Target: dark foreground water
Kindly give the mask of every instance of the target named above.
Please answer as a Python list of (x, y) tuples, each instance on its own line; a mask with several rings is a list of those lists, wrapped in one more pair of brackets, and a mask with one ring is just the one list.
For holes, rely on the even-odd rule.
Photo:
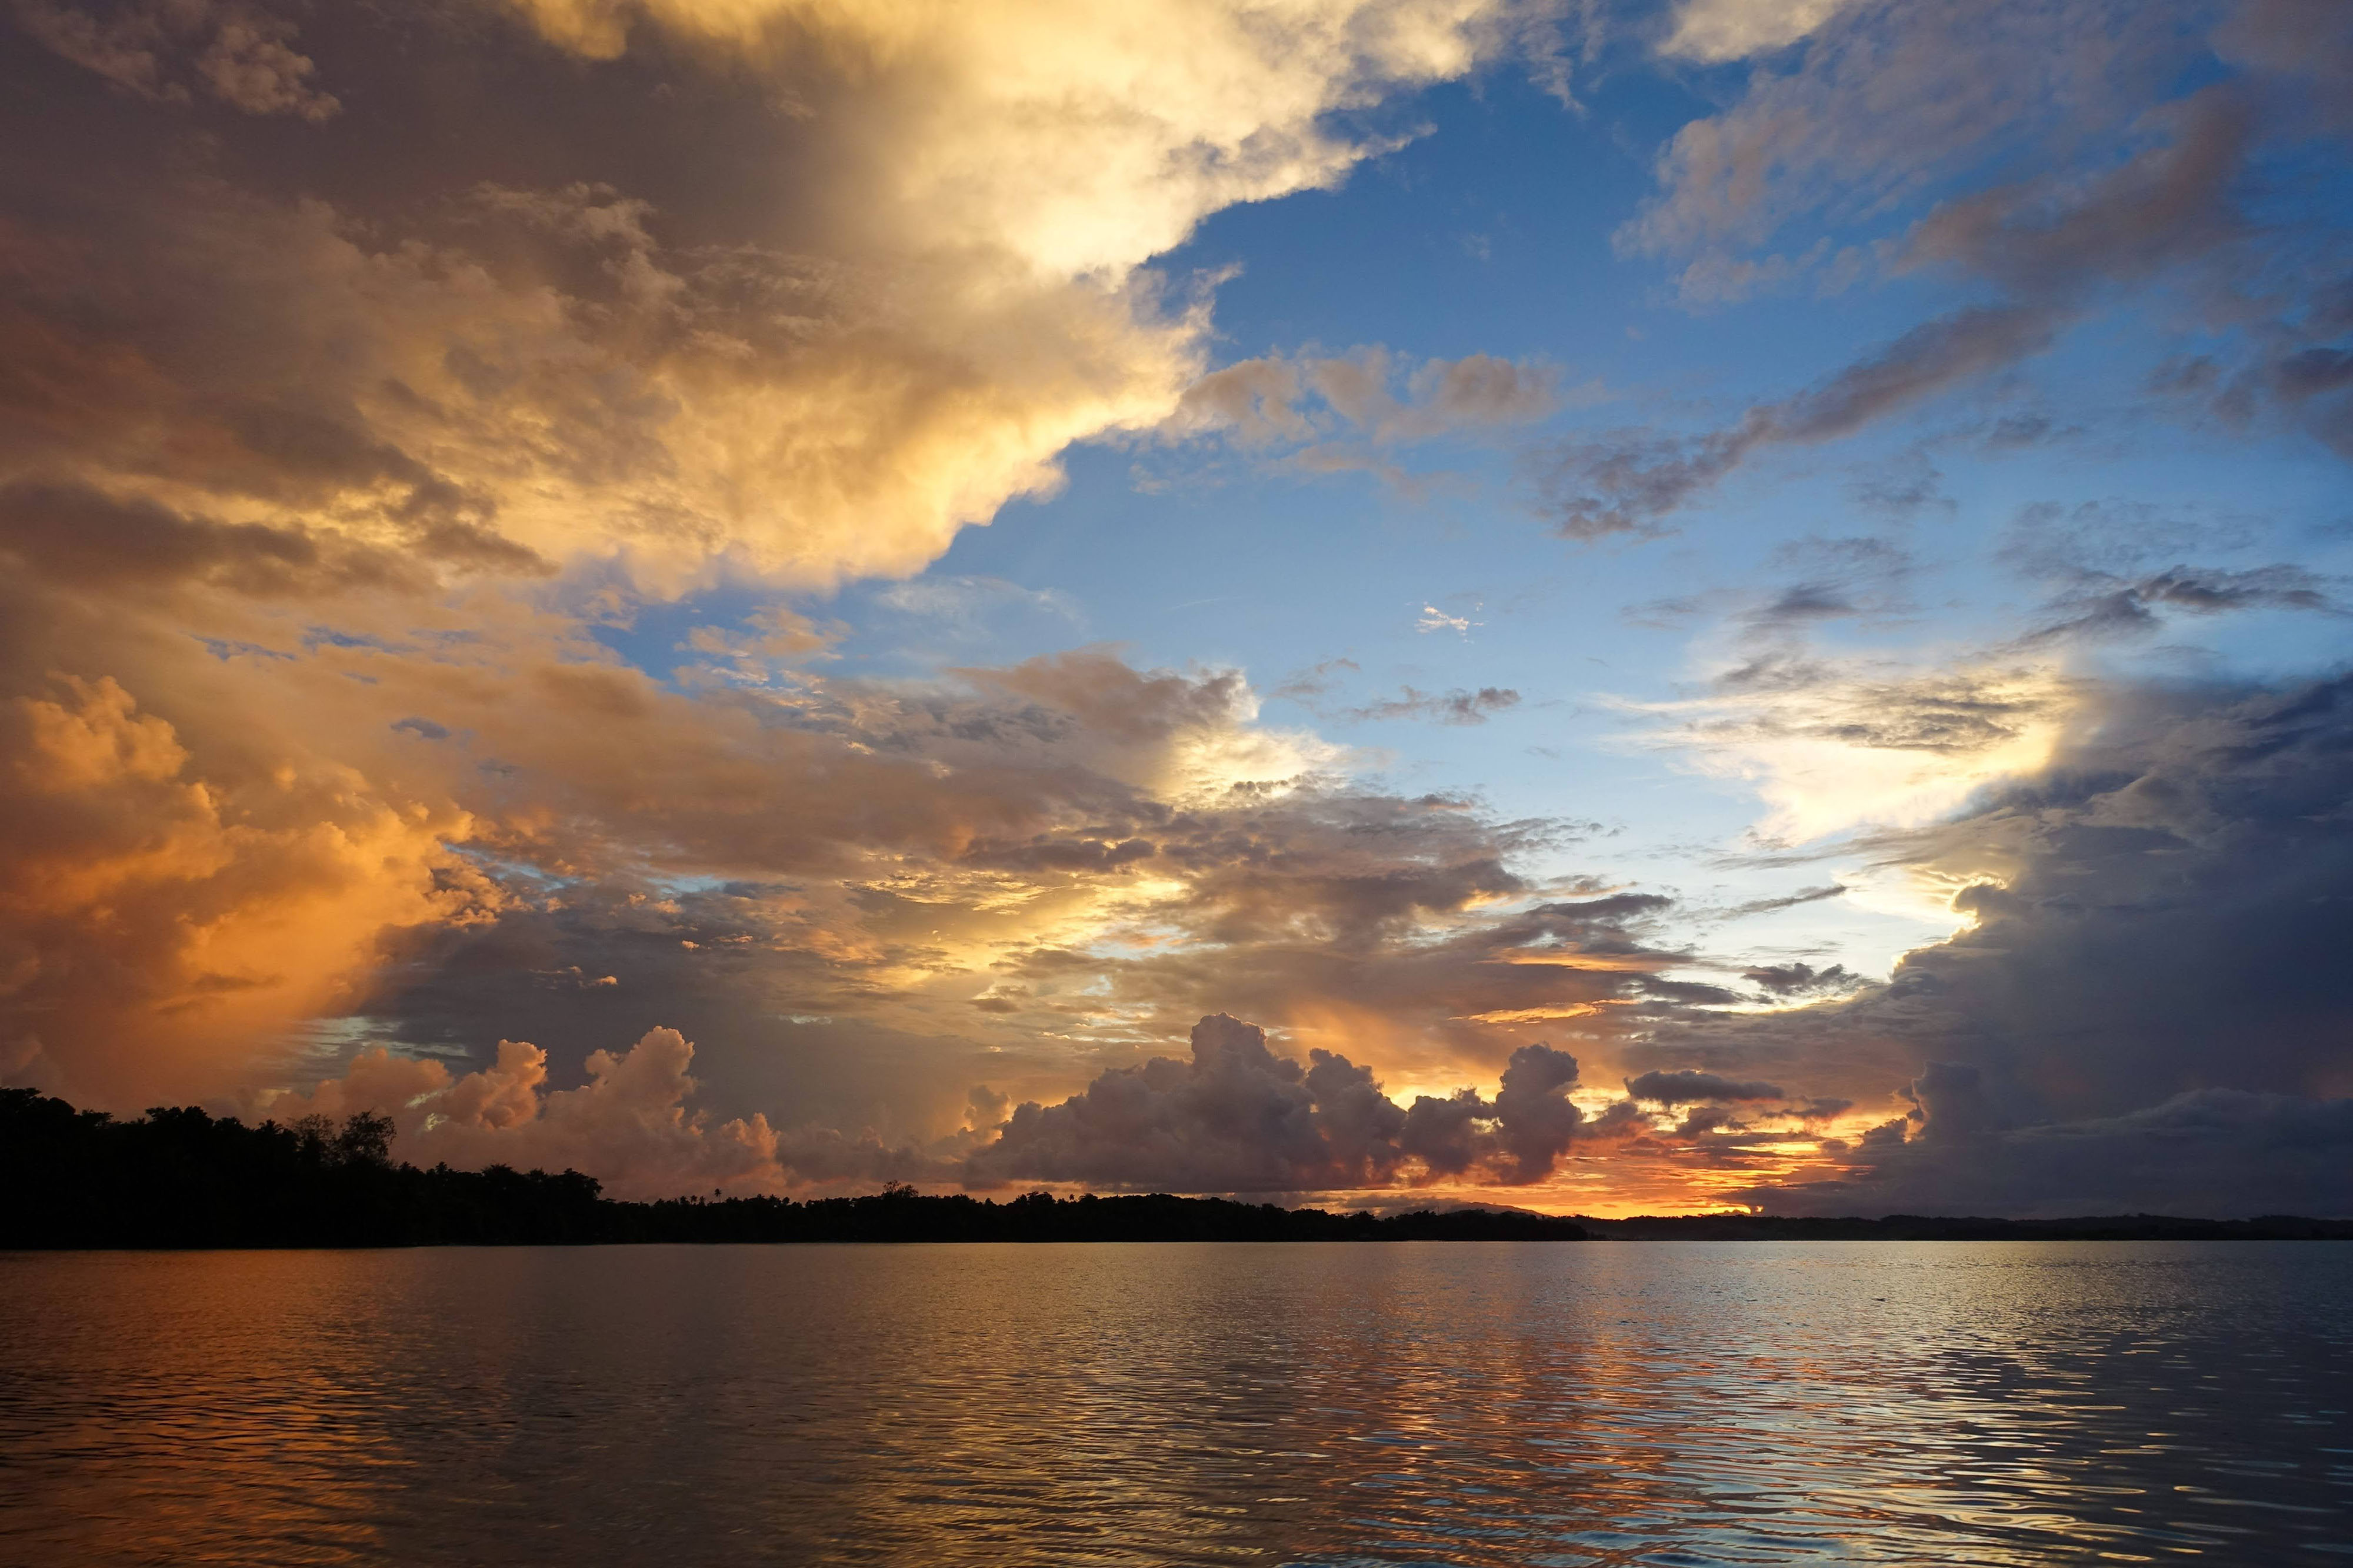
[(1588, 1244), (630, 1248), (0, 1256), (0, 1562), (451, 1564), (958, 1563), (1953, 1563), (2353, 1562), (2353, 1244)]

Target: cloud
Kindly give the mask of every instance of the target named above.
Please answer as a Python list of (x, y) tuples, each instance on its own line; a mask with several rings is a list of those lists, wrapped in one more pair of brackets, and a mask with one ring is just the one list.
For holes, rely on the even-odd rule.
[(1726, 1195), (1783, 1214), (1995, 1214), (2035, 1217), (2149, 1212), (2238, 1219), (2265, 1213), (2339, 1215), (2353, 1206), (2353, 1187), (2344, 1173), (2353, 1160), (2353, 1100), (2316, 1100), (2223, 1089), (2185, 1091), (2155, 1105), (2114, 1117), (2000, 1130), (1926, 1121), (1915, 1137), (1867, 1141), (1850, 1173), (1831, 1179), (1736, 1191)]
[[(95, 1105), (220, 1095), (283, 1075), (305, 1019), (366, 1007), (388, 976), (424, 991), (438, 953), (470, 963), (539, 926), (528, 947), (500, 953), (510, 991), (546, 1005), (617, 989), (650, 1009), (637, 964), (590, 931), (577, 945), (548, 930), (558, 904), (649, 929), (681, 881), (765, 886), (759, 941), (788, 981), (797, 953), (821, 954), (868, 986), (864, 1005), (939, 957), (922, 931), (893, 931), (893, 914), (941, 897), (975, 926), (965, 961), (1099, 921), (1127, 899), (1134, 865), (1190, 800), (1272, 802), (1335, 755), (1311, 738), (1254, 724), (1256, 699), (1237, 675), (1152, 676), (1097, 651), (940, 680), (875, 684), (807, 678), (778, 687), (675, 689), (612, 659), (576, 622), (521, 605), (495, 589), (445, 605), (373, 587), (317, 595), (296, 612), (184, 577), (155, 598), (87, 599), (78, 564), (62, 584), (19, 572), (0, 586), (0, 666), (15, 727), (0, 849), (17, 893), (4, 921), (10, 1071)], [(533, 975), (575, 974), (615, 984), (553, 994)], [(118, 669), (121, 678), (43, 679), (43, 667)], [(514, 1038), (540, 1031), (527, 1007), (496, 1026)], [(474, 1027), (417, 1043), (487, 1045)]]
[(1415, 624), (1416, 630), (1424, 634), (1444, 630), (1450, 630), (1467, 639), (1469, 630), (1484, 623), (1470, 619), (1466, 616), (1450, 616), (1434, 605), (1425, 605)]
[(1743, 977), (1776, 997), (1837, 994), (1858, 989), (1866, 984), (1863, 978), (1847, 970), (1842, 964), (1833, 963), (1819, 970), (1799, 961), (1787, 964), (1753, 967), (1744, 972)]
[[(185, 514), (144, 496), (118, 496), (81, 483), (20, 480), (0, 485), (0, 551), (23, 568), (60, 585), (84, 592), (133, 593), (197, 583), (258, 597), (286, 598), (356, 587), (420, 585), (427, 579), (414, 562), (295, 523), (225, 523), (201, 514)], [(460, 567), (473, 565), (463, 550), (430, 552)], [(509, 564), (532, 564), (528, 552), (516, 552)]]
[(1815, 31), (1853, 0), (1686, 0), (1675, 14), (1673, 28), (1662, 46), (1662, 52), (1707, 64), (1724, 63), (1786, 47)]
[(2116, 686), (2100, 689), (2048, 761), (1952, 819), (1880, 841), (1873, 858), (1948, 889), (1966, 928), (1901, 960), (1886, 984), (1784, 1014), (1675, 1021), (1641, 1049), (1725, 1074), (1778, 1073), (1803, 1064), (1821, 1085), (1869, 1105), (1908, 1081), (1905, 1117), (1809, 1173), (1829, 1184), (1786, 1186), (1764, 1203), (1799, 1212), (2095, 1212), (2121, 1207), (2192, 1213), (2347, 1212), (2353, 1200), (2341, 1152), (2352, 1085), (2340, 1045), (2347, 1015), (2334, 956), (2347, 939), (2345, 815), (2353, 692), (2337, 677), (2295, 689)]
[(1725, 911), (1721, 918), (1728, 920), (1771, 912), (1844, 896), (1848, 889), (1843, 884), (1834, 883), (1818, 888), (1802, 889), (1795, 894), (1743, 902)]
[(1806, 536), (1778, 544), (1767, 560), (1767, 570), (1795, 574), (1778, 586), (1761, 584), (1755, 589), (1683, 595), (1630, 607), (1624, 614), (1638, 625), (1666, 626), (1714, 611), (1731, 609), (1744, 646), (1772, 647), (1824, 622), (1844, 619), (1889, 619), (1915, 609), (1907, 589), (1917, 569), (1912, 554), (1902, 547), (1882, 538)]
[[(1966, 14), (1930, 5), (1739, 6), (1763, 41), (1812, 12), (1813, 35), (1789, 69), (1753, 68), (1737, 100), (1723, 112), (1689, 121), (1669, 142), (1657, 162), (1660, 193), (1617, 237), (1620, 247), (1636, 254), (1674, 255), (1767, 241), (1786, 226), (1819, 211), (1844, 217), (1875, 216), (1903, 196), (1986, 166), (2005, 153), (2042, 141), (2073, 152), (2084, 127), (2121, 125), (2159, 96), (2164, 77), (2200, 53), (2190, 5), (2046, 5), (2015, 1)], [(1706, 5), (1683, 14), (1694, 22), (1731, 14), (1735, 7)]]
[(0, 1062), (13, 1081), (34, 1082), (89, 1104), (215, 1092), (255, 1069), (256, 1045), (354, 999), (353, 988), (406, 931), (488, 919), (501, 895), (445, 847), (470, 827), (463, 813), (372, 788), (347, 769), (319, 765), (200, 774), (180, 733), (112, 679), (58, 679), (45, 696), (11, 698), (0, 709), (8, 766), (0, 775), (0, 816), (11, 893), (0, 913)]
[(1421, 719), (1455, 726), (1483, 724), (1493, 714), (1509, 710), (1520, 702), (1520, 694), (1514, 689), (1488, 687), (1473, 691), (1460, 689), (1443, 693), (1423, 693), (1408, 685), (1399, 698), (1381, 700), (1348, 711), (1347, 717), (1360, 721)]
[[(2343, 1090), (2318, 1063), (2327, 956), (2282, 909), (2330, 933), (2326, 789), (2298, 796), (2262, 766), (2325, 771), (2324, 720), (2263, 717), (2254, 692), (2121, 696), (2057, 665), (2061, 638), (2235, 609), (2334, 613), (2336, 584), (2291, 566), (2058, 517), (2020, 557), (2050, 637), (1989, 653), (1878, 660), (1811, 652), (1806, 629), (1910, 614), (1912, 563), (1883, 541), (1814, 540), (1771, 560), (1710, 680), (1651, 719), (1680, 756), (1762, 788), (1782, 836), (1851, 835), (1857, 895), (1902, 878), (1974, 926), (1870, 985), (1839, 964), (1729, 961), (1689, 947), (1667, 895), (1568, 868), (1588, 826), (1351, 777), (1345, 750), (1268, 721), (1240, 670), (1140, 668), (1106, 647), (889, 679), (835, 653), (849, 633), (778, 595), (916, 573), (1014, 496), (1048, 494), (1073, 440), (1201, 435), (1307, 468), (1387, 463), (1419, 443), (1489, 443), (1598, 394), (1537, 360), (1296, 353), (1207, 370), (1215, 280), (1152, 270), (1210, 212), (1335, 182), (1406, 134), (1388, 106), (1525, 41), (1477, 0), (1151, 0), (1141, 8), (979, 5), (917, 22), (888, 5), (543, 0), (406, 15), (221, 3), (27, 6), (0, 143), (18, 216), (0, 289), (0, 1073), (116, 1110), (322, 1080), (285, 1109), (398, 1096), (406, 1154), (589, 1167), (634, 1191), (1079, 1179), (1229, 1191), (1551, 1181), (1571, 1150), (1724, 1186), (1785, 1177), (1849, 1100), (1882, 1127), (1810, 1172), (1861, 1184), (1892, 1151), (2132, 1121), (2175, 1095), (2280, 1095), (2279, 1129)], [(2015, 7), (1985, 26), (1926, 6), (1683, 8), (1672, 46), (1698, 59), (1781, 48), (1673, 149), (1628, 244), (1695, 270), (1717, 256), (1790, 281), (1902, 268), (1957, 276), (1972, 302), (1713, 428), (1553, 450), (1554, 500), (1571, 531), (1650, 532), (1766, 453), (1841, 440), (1996, 376), (2130, 289), (2171, 288), (2213, 331), (2160, 394), (2194, 417), (2343, 434), (2343, 281), (2250, 269), (2263, 227), (2236, 205), (2284, 137), (2342, 124), (2326, 12), (2253, 5), (2215, 43), (2226, 89), (2135, 111), (2211, 70), (2192, 29), (2100, 7)], [(1630, 1099), (1588, 1118), (1577, 1066), (1791, 1086), (1788, 1101), (1693, 1100), (1675, 1128)], [(2231, 1019), (2095, 978), (2083, 1015), (2042, 951), (2161, 994), (2209, 965), (2268, 1033), (2226, 1061), (2187, 1038), (2240, 1038)], [(991, 603), (1060, 607), (984, 578), (920, 578), (844, 600), (949, 619)], [(1472, 722), (1517, 700), (1501, 687), (1401, 696), (1366, 714)], [(1261, 1019), (1281, 1048), (1237, 1024), (1184, 1060), (1159, 1057), (1206, 1013)], [(1934, 504), (1926, 456), (1879, 487), (1890, 508)], [(1467, 636), (1478, 612), (1430, 605), (1420, 628)]]
[(2344, 613), (2327, 591), (2327, 581), (2306, 570), (2284, 563), (2241, 571), (2179, 565), (2134, 582), (2095, 587), (2086, 584), (2047, 606), (2057, 617), (2023, 638), (2026, 646), (2074, 639), (2136, 636), (2158, 630), (2165, 611), (2203, 616), (2262, 609), (2281, 609), (2340, 615)]
[(1760, 1081), (1737, 1081), (1707, 1072), (1686, 1069), (1672, 1071), (1652, 1071), (1627, 1080), (1627, 1091), (1630, 1099), (1670, 1106), (1694, 1102), (1767, 1100), (1785, 1099), (1785, 1091), (1777, 1085)]
[(1514, 1051), (1492, 1103), (1469, 1089), (1399, 1107), (1386, 1096), (1369, 1070), (1327, 1050), (1312, 1050), (1308, 1067), (1268, 1050), (1262, 1029), (1215, 1014), (1194, 1026), (1190, 1062), (1164, 1058), (1103, 1074), (1079, 1094), (1050, 1107), (1029, 1101), (1015, 1108), (998, 1141), (974, 1152), (968, 1163), (969, 1179), (989, 1182), (1044, 1180), (1124, 1190), (1270, 1193), (1388, 1185), (1398, 1181), (1462, 1180), (1525, 1185), (1550, 1174), (1583, 1117), (1566, 1096), (1578, 1078), (1575, 1058), (1543, 1045)]
[(1068, 596), (1053, 590), (1034, 590), (996, 578), (929, 574), (890, 585), (874, 595), (877, 603), (898, 612), (965, 628), (976, 628), (985, 616), (998, 609), (1018, 608), (1072, 622), (1080, 616)]
[[(987, 3), (917, 26), (890, 5), (654, 4), (634, 12), (546, 0), (390, 21), (364, 9), (311, 12), (296, 26), (260, 5), (151, 5), (97, 14), (27, 0), (18, 20), (44, 43), (0, 122), (11, 170), (34, 221), (0, 297), (12, 344), (0, 481), (82, 482), (232, 527), (304, 529), (373, 548), (461, 534), (553, 560), (624, 552), (640, 583), (675, 588), (721, 557), (807, 585), (915, 572), (1012, 497), (1050, 492), (1070, 442), (1158, 425), (1199, 374), (1208, 295), (1176, 292), (1143, 267), (1222, 206), (1330, 184), (1395, 138), (1339, 128), (1392, 93), (1461, 76), (1504, 41), (1483, 5), (1447, 0), (1293, 0), (1271, 11), (1213, 0), (1160, 0), (1140, 11)], [(1445, 423), (1495, 417), (1522, 400), (1508, 367), (1471, 368), (1431, 382), (1412, 416)], [(201, 168), (169, 153), (199, 133), (217, 142)], [(429, 118), (448, 134), (422, 141), (386, 130)], [(294, 121), (292, 136), (248, 128), (249, 116)]]
[(1207, 374), (1187, 390), (1172, 423), (1176, 434), (1227, 428), (1245, 446), (1306, 441), (1342, 430), (1353, 431), (1377, 447), (1540, 421), (1560, 406), (1559, 372), (1539, 362), (1514, 362), (1481, 353), (1457, 360), (1399, 361), (1386, 348), (1372, 345), (1338, 356), (1271, 356), (1242, 361)]
[[(1958, 504), (1942, 489), (1943, 474), (1928, 458), (1925, 442), (1890, 460), (1863, 467), (1847, 490), (1855, 504), (1896, 522), (1907, 522), (1929, 513), (1956, 516)], [(1996, 422), (1997, 435), (1988, 442), (1992, 447), (2031, 445), (2047, 431), (2049, 421), (2010, 416)]]
[(1719, 672), (1704, 696), (1632, 707), (1673, 721), (1646, 741), (1681, 755), (1701, 772), (1744, 781), (1765, 799), (1770, 813), (1756, 832), (1767, 841), (1806, 843), (1862, 825), (1917, 826), (1960, 808), (1982, 788), (2037, 771), (2049, 761), (2074, 709), (2077, 691), (2070, 677), (2043, 663), (1984, 661), (1927, 670), (1852, 656), (1827, 658), (1777, 646)]
[(1536, 360), (1516, 362), (1480, 353), (1457, 360), (1410, 361), (1376, 345), (1335, 356), (1272, 355), (1239, 362), (1206, 374), (1187, 390), (1162, 432), (1170, 440), (1221, 436), (1246, 452), (1278, 455), (1285, 465), (1314, 472), (1368, 470), (1415, 494), (1428, 482), (1398, 467), (1398, 449), (1438, 440), (1469, 438), (1546, 419), (1570, 401), (1594, 402), (1606, 396), (1596, 383), (1565, 394), (1558, 368)]
[(1966, 308), (1910, 330), (1875, 355), (1847, 366), (1814, 388), (1778, 402), (1754, 405), (1733, 426), (1694, 437), (1658, 437), (1641, 430), (1562, 442), (1534, 458), (1540, 508), (1564, 537), (1588, 541), (1616, 534), (1650, 534), (1766, 447), (1815, 444), (1848, 437), (1868, 425), (2051, 345), (2063, 318), (2053, 308), (2041, 304)]
[[(2236, 420), (2266, 405), (2303, 418), (2322, 439), (2353, 449), (2332, 348), (2315, 340), (2312, 289), (2269, 277), (2259, 229), (2235, 200), (2262, 151), (2311, 135), (2314, 116), (2276, 91), (2277, 73), (2294, 71), (2274, 41), (2295, 28), (2327, 31), (2315, 14), (2250, 8), (2213, 39), (2200, 37), (2207, 8), (2021, 4), (1983, 16), (1929, 5), (1743, 9), (1766, 44), (1785, 26), (1818, 30), (1791, 70), (1755, 69), (1740, 101), (1679, 132), (1659, 162), (1660, 194), (1616, 237), (1627, 253), (1695, 257), (1682, 276), (1687, 300), (1722, 300), (1726, 279), (1794, 276), (1799, 263), (1738, 261), (1733, 255), (1813, 216), (1848, 226), (1917, 203), (1923, 194), (1980, 178), (2028, 147), (2049, 172), (1947, 196), (1898, 236), (1840, 251), (1837, 265), (1855, 271), (1873, 257), (1894, 272), (1947, 271), (1999, 290), (1999, 299), (1947, 311), (1791, 397), (1758, 402), (1714, 429), (1675, 437), (1639, 429), (1574, 437), (1529, 457), (1539, 508), (1570, 539), (1652, 533), (1753, 460), (1777, 448), (1836, 441), (2039, 355), (2125, 287), (2168, 287), (2225, 329), (2246, 320), (2246, 298), (2270, 296), (2286, 309), (2253, 336), (2273, 345), (2213, 405)], [(1676, 36), (1696, 58), (1730, 58), (1752, 45), (1709, 5), (1684, 11)], [(2253, 68), (2169, 100), (2164, 85), (2200, 58)], [(2177, 378), (2186, 390), (2217, 395), (2223, 375), (2211, 364)], [(1806, 265), (1831, 254), (1827, 234), (1806, 253)]]
[(2032, 502), (2020, 508), (1998, 542), (1995, 561), (2030, 580), (2063, 586), (2109, 585), (2129, 579), (2189, 552), (2241, 552), (2260, 543), (2263, 530), (2253, 517), (2111, 500), (2081, 502), (2071, 508), (2056, 502)]
[(354, 1058), (341, 1079), (323, 1081), (306, 1092), (276, 1094), (262, 1100), (258, 1112), (285, 1122), (311, 1113), (339, 1119), (364, 1110), (392, 1117), (396, 1128), (395, 1155), (412, 1163), (581, 1170), (596, 1176), (615, 1197), (645, 1199), (679, 1196), (716, 1188), (741, 1193), (778, 1190), (784, 1184), (776, 1133), (761, 1115), (719, 1123), (684, 1106), (698, 1086), (689, 1072), (695, 1048), (675, 1029), (656, 1027), (618, 1054), (596, 1050), (586, 1057), (587, 1082), (571, 1090), (547, 1088), (547, 1054), (530, 1043), (501, 1040), (494, 1065), (454, 1078), (439, 1061), (395, 1057), (379, 1046)]
[(1315, 665), (1294, 672), (1272, 689), (1271, 695), (1287, 698), (1311, 706), (1332, 692), (1339, 682), (1336, 671), (1360, 672), (1361, 667), (1354, 660), (1343, 657), (1319, 660)]
[(2167, 615), (2205, 616), (2266, 609), (2342, 616), (2331, 580), (2284, 562), (2238, 569), (2182, 563), (2149, 570), (2170, 551), (2187, 548), (2245, 549), (2258, 541), (2260, 531), (2246, 519), (2169, 515), (2158, 508), (2085, 502), (2072, 509), (2039, 502), (2021, 508), (2003, 537), (1996, 558), (2016, 573), (2056, 590), (2042, 608), (2042, 624), (2020, 638), (2021, 647), (2145, 634), (2160, 628)]
[(316, 124), (327, 121), (342, 108), (338, 100), (310, 84), (316, 64), (289, 46), (299, 31), (294, 24), (259, 7), (182, 0), (119, 6), (105, 15), (50, 0), (17, 0), (15, 16), (26, 33), (59, 55), (141, 96), (160, 102), (187, 104), (197, 90), (250, 115), (290, 114)]
[[(1541, 1025), (1475, 1016), (1525, 1012), (1597, 1035), (1615, 1026), (1603, 1005), (1651, 1003), (1646, 976), (1665, 962), (1630, 929), (1649, 906), (1574, 899), (1574, 879), (1531, 879), (1517, 867), (1582, 831), (1567, 824), (1497, 821), (1460, 798), (1393, 796), (1347, 780), (1333, 747), (1256, 720), (1257, 697), (1234, 671), (1139, 671), (1102, 649), (914, 679), (875, 680), (805, 668), (772, 685), (671, 685), (617, 662), (581, 624), (488, 590), (446, 606), (383, 589), (322, 596), (295, 609), (184, 583), (148, 615), (17, 575), (0, 585), (0, 669), (111, 666), (122, 679), (84, 722), (169, 735), (180, 773), (56, 788), (6, 814), (8, 863), (37, 891), (50, 856), (92, 858), (52, 816), (120, 795), (110, 827), (132, 856), (185, 811), (192, 872), (156, 858), (140, 898), (46, 900), (26, 913), (11, 1029), (13, 1075), (103, 1106), (227, 1096), (334, 1070), (356, 1037), (477, 1058), (500, 1037), (544, 1041), (560, 1081), (618, 1017), (663, 1016), (708, 1047), (699, 1073), (727, 1116), (771, 1107), (896, 1148), (928, 1146), (973, 1080), (1047, 1100), (1219, 1006), (1245, 1007), (1363, 1061), (1362, 1038), (1415, 1074), (1485, 1079)], [(266, 859), (276, 843), (307, 844), (334, 898), (306, 902), (304, 861)], [(31, 700), (79, 715), (87, 700), (69, 685)], [(278, 937), (274, 900), (298, 938)], [(127, 933), (103, 923), (140, 909)]]

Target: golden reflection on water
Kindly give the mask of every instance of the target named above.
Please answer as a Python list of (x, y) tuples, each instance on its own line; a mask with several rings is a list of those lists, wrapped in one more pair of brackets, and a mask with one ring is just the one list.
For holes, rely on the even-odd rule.
[(0, 1256), (0, 1563), (2034, 1563), (2195, 1558), (2239, 1564), (2353, 1552), (2353, 1247), (2338, 1244), (1598, 1244), (552, 1249)]

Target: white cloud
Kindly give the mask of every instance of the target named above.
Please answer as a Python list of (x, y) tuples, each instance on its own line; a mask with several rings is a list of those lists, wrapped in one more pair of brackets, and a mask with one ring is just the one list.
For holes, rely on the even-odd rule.
[(1662, 53), (1709, 64), (1722, 63), (1783, 47), (1808, 36), (1855, 0), (1687, 0), (1676, 15), (1673, 29), (1662, 45)]

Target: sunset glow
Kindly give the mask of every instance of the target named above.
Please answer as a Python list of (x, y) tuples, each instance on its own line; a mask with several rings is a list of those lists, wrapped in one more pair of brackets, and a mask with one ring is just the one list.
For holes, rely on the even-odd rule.
[(10, 13), (0, 219), (0, 1080), (121, 1115), (186, 1104), (248, 1121), (388, 1116), (399, 1160), (590, 1173), (615, 1196), (1160, 1191), (1378, 1209), (1483, 1203), (1555, 1213), (2334, 1214), (2353, 1205), (2348, 1035), (2347, 461), (2353, 457), (2347, 19), (2324, 0), (1935, 5), (1902, 0), (460, 0), (432, 7), (24, 0)]

